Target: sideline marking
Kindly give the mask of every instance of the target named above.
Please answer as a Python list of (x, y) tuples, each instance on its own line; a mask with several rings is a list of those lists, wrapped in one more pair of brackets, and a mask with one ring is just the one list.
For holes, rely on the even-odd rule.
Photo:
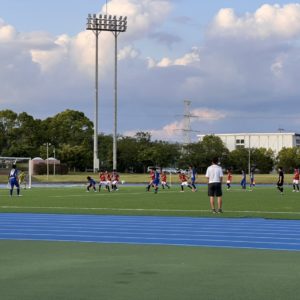
[[(99, 210), (126, 211), (136, 211), (157, 212), (209, 212), (212, 210), (194, 210), (172, 209), (153, 209), (133, 208), (104, 208), (98, 207), (100, 208), (90, 207), (91, 208), (85, 207), (56, 207), (58, 206), (52, 207), (43, 207), (35, 206), (37, 207), (29, 206), (0, 206), (0, 209), (46, 209), (67, 210)], [(268, 211), (257, 211), (243, 210), (245, 211), (237, 210), (227, 210), (223, 212), (226, 214), (226, 212), (231, 213), (245, 213), (266, 214), (281, 214), (300, 215), (300, 212), (294, 212), (286, 211), (288, 212)]]

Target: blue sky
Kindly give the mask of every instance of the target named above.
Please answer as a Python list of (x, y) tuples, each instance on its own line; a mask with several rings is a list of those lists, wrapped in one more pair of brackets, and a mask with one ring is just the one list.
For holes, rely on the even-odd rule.
[[(300, 5), (290, 1), (234, 1), (132, 0), (108, 0), (108, 13), (128, 16), (128, 31), (119, 37), (119, 133), (132, 134), (137, 131), (150, 131), (154, 138), (182, 141), (183, 99), (192, 100), (191, 113), (198, 118), (192, 118), (192, 128), (202, 133), (225, 132), (276, 131), (279, 127), (291, 131), (299, 131), (300, 117), (298, 106), (299, 97), (300, 61), (299, 43), (300, 33)], [(0, 79), (3, 85), (0, 91), (0, 109), (8, 108), (18, 112), (25, 111), (39, 118), (45, 118), (68, 108), (84, 111), (88, 117), (93, 118), (93, 73), (94, 37), (85, 28), (87, 14), (104, 10), (105, 1), (87, 0), (42, 1), (34, 0), (0, 0)], [(111, 35), (103, 34), (100, 38), (100, 115), (99, 130), (108, 133), (112, 133), (113, 69), (113, 40)]]

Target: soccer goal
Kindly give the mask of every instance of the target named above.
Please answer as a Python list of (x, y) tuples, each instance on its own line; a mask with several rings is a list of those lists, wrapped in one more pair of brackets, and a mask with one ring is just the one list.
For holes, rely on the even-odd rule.
[(16, 164), (18, 170), (24, 172), (26, 176), (25, 177), (26, 184), (28, 188), (31, 188), (32, 182), (32, 169), (31, 158), (25, 157), (1, 157), (0, 155), (0, 174), (7, 175), (9, 174), (10, 168), (11, 170), (13, 164)]

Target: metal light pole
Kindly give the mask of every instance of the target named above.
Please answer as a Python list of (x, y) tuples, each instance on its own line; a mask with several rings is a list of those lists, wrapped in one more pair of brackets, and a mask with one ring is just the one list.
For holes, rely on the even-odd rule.
[(46, 145), (46, 157), (47, 157), (46, 161), (47, 175), (47, 181), (49, 178), (49, 147), (51, 144), (47, 142), (45, 145)]
[(93, 16), (89, 14), (88, 17), (87, 30), (92, 30), (95, 35), (95, 102), (94, 123), (94, 136), (93, 157), (93, 170), (95, 174), (98, 170), (99, 168), (98, 147), (98, 105), (99, 101), (98, 84), (99, 80), (98, 79), (98, 64), (99, 66), (98, 58), (98, 54), (99, 52), (98, 47), (98, 43), (100, 31), (97, 30), (97, 24), (98, 20), (96, 14), (93, 14)]
[[(103, 15), (89, 14), (87, 20), (87, 25), (86, 29), (91, 30), (95, 33), (96, 39), (96, 99), (98, 99), (98, 40), (98, 36), (101, 31), (107, 31), (112, 32), (115, 38), (115, 65), (114, 88), (114, 119), (113, 142), (113, 169), (117, 169), (117, 106), (118, 102), (117, 93), (117, 38), (120, 33), (127, 31), (127, 17), (120, 16), (118, 19), (116, 16), (107, 15)], [(95, 127), (98, 127), (98, 100), (96, 100), (96, 107), (97, 111), (96, 114)], [(95, 153), (96, 155), (95, 146), (95, 135), (96, 130), (94, 130), (94, 169), (95, 167)], [(98, 165), (99, 169), (99, 160), (97, 157)], [(98, 154), (98, 148), (97, 150), (97, 156)]]
[(56, 174), (55, 166), (56, 164), (55, 152), (56, 154), (55, 146), (53, 146), (54, 148), (53, 152), (54, 158), (53, 172), (54, 177)]

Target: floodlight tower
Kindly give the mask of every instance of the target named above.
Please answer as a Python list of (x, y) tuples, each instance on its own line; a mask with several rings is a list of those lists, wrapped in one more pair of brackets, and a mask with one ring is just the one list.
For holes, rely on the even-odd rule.
[[(113, 169), (117, 169), (117, 106), (118, 102), (117, 85), (117, 38), (121, 32), (125, 32), (127, 29), (127, 17), (120, 16), (120, 17), (109, 15), (103, 15), (89, 14), (87, 21), (87, 30), (91, 30), (95, 33), (96, 37), (96, 82), (97, 80), (96, 87), (98, 82), (98, 36), (101, 31), (107, 31), (112, 32), (115, 38), (115, 62), (114, 85), (114, 119), (113, 142)], [(95, 162), (95, 154), (99, 155), (98, 154), (98, 148), (95, 152), (95, 145), (94, 147), (94, 164)], [(98, 89), (96, 88), (96, 97), (98, 97)], [(96, 100), (96, 106), (98, 110), (98, 100)], [(98, 164), (99, 166), (99, 160), (97, 157)], [(94, 140), (94, 146), (95, 144), (95, 138)], [(96, 115), (99, 113), (97, 111)]]
[(93, 170), (95, 174), (98, 170), (99, 168), (98, 147), (98, 105), (99, 101), (98, 86), (98, 64), (99, 66), (98, 57), (98, 52), (99, 54), (98, 47), (98, 43), (100, 31), (98, 29), (98, 20), (96, 14), (91, 15), (90, 13), (88, 16), (87, 28), (85, 29), (90, 30), (92, 30), (95, 35), (96, 40), (95, 45), (95, 100), (94, 131), (94, 138), (93, 159)]

